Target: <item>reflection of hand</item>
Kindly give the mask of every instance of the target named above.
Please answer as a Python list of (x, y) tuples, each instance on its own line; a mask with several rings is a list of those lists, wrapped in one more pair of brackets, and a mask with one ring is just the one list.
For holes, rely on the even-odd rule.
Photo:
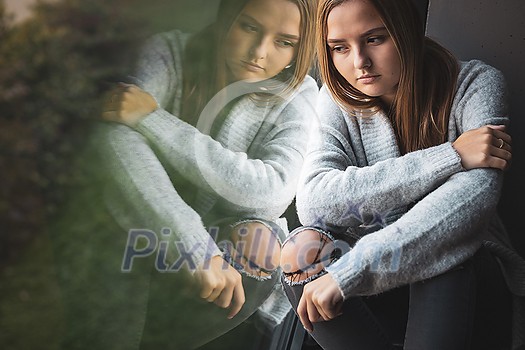
[(460, 156), (462, 165), (466, 170), (477, 168), (489, 167), (504, 170), (507, 168), (512, 157), (511, 138), (505, 131), (505, 126), (499, 125), (500, 126), (491, 125), (464, 132), (453, 144), (454, 148)]
[(135, 85), (131, 84), (119, 83), (118, 87), (111, 91), (108, 95), (109, 96), (105, 104), (102, 117), (104, 120), (118, 122), (133, 127), (143, 118), (158, 108), (157, 102), (155, 100), (151, 95)]
[(322, 321), (328, 321), (340, 315), (343, 303), (343, 296), (336, 282), (329, 273), (328, 273), (308, 283), (304, 286), (303, 293), (298, 305), (297, 312), (301, 322), (306, 329), (311, 332), (314, 328), (312, 323)]
[(214, 256), (196, 271), (194, 275), (201, 288), (200, 297), (207, 300), (209, 302), (213, 302), (218, 306), (222, 308), (230, 308), (230, 312), (227, 318), (233, 318), (240, 310), (245, 301), (245, 296), (240, 274), (232, 267), (220, 256)]

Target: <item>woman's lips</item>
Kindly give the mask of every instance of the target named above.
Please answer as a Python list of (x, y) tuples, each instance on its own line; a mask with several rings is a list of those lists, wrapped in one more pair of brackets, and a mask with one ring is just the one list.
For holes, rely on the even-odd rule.
[(253, 72), (259, 72), (264, 71), (264, 68), (254, 63), (246, 61), (241, 61), (243, 67), (247, 70)]
[(358, 80), (360, 83), (365, 84), (371, 84), (375, 82), (375, 81), (379, 79), (380, 75), (364, 75), (360, 77), (359, 76)]

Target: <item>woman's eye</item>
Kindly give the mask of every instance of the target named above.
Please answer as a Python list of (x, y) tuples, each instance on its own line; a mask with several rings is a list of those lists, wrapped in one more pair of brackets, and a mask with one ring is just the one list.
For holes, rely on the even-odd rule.
[(244, 23), (246, 22), (242, 23), (241, 24), (241, 28), (247, 32), (257, 32), (258, 30), (258, 28), (256, 26), (249, 23)]
[(342, 53), (346, 51), (348, 49), (344, 46), (333, 46), (331, 49), (332, 52), (338, 53)]
[(295, 43), (287, 40), (278, 40), (276, 41), (277, 45), (278, 45), (282, 47), (289, 47), (293, 48), (295, 45)]
[(376, 36), (374, 37), (370, 37), (367, 39), (367, 43), (372, 44), (376, 44), (374, 45), (380, 44), (384, 42), (385, 38), (384, 36)]

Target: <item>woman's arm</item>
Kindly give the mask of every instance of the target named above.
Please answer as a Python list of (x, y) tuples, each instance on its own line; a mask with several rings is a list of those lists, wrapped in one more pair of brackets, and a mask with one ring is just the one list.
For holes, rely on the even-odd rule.
[[(359, 121), (344, 115), (324, 87), (321, 92), (318, 109), (321, 123), (307, 156), (297, 195), (297, 204), (299, 217), (304, 225), (312, 225), (325, 223), (329, 226), (349, 227), (361, 224), (360, 219), (368, 217), (381, 221), (393, 210), (411, 205), (436, 188), (450, 176), (463, 170), (462, 164), (469, 168), (491, 166), (494, 159), (502, 160), (493, 156), (480, 159), (486, 147), (499, 136), (510, 142), (510, 138), (498, 127), (473, 130), (470, 134), (462, 135), (458, 142), (448, 142), (431, 148), (409, 153), (400, 157), (391, 157), (392, 154), (399, 154), (392, 129), (384, 126), (389, 124), (380, 118), (387, 118), (381, 114)], [(383, 140), (373, 144), (390, 154), (390, 158), (377, 160), (367, 159), (370, 154), (365, 154), (362, 137), (369, 137), (372, 134)], [(360, 128), (376, 128), (373, 134), (369, 132), (363, 136)], [(497, 153), (502, 151), (493, 146), (491, 150)], [(469, 159), (470, 163), (465, 163), (463, 159)], [(502, 123), (498, 118), (494, 123)], [(385, 225), (385, 221), (375, 222)], [(465, 142), (458, 146), (460, 140)], [(510, 150), (510, 145), (504, 146)]]
[(170, 110), (174, 108), (176, 99), (180, 99), (182, 94), (182, 80), (183, 76), (182, 67), (183, 54), (186, 34), (175, 30), (155, 35), (146, 42), (141, 49), (138, 57), (134, 76), (127, 76), (128, 83), (121, 82), (113, 89), (108, 94), (102, 118), (108, 121), (118, 122), (134, 128), (138, 122), (158, 108)]
[(440, 274), (467, 259), (478, 249), (486, 235), (487, 227), (495, 212), (501, 186), (501, 171), (490, 169), (476, 169), (468, 172), (463, 172), (453, 175), (440, 187), (426, 196), (396, 222), (359, 240), (353, 249), (328, 269), (332, 276), (338, 283), (346, 298), (355, 295), (372, 295), (402, 285), (426, 279)]

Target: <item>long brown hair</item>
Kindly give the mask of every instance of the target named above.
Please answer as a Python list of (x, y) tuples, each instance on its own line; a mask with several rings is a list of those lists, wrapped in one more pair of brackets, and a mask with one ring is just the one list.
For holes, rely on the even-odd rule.
[[(424, 35), (424, 27), (416, 8), (411, 0), (366, 0), (376, 8), (397, 49), (401, 63), (401, 76), (393, 103), (387, 112), (392, 121), (400, 149), (402, 154), (440, 144), (446, 141), (449, 116), (456, 88), (456, 83), (459, 70), (457, 61), (451, 53), (436, 42)], [(338, 103), (350, 112), (357, 109), (376, 111), (384, 107), (379, 97), (367, 96), (349, 84), (335, 68), (327, 42), (328, 29), (327, 25), (329, 13), (336, 7), (350, 0), (320, 0), (316, 24), (317, 32), (316, 42), (322, 79)]]
[[(219, 9), (216, 22), (190, 38), (186, 47), (183, 63), (183, 72), (182, 119), (193, 125), (197, 123), (198, 115), (209, 101), (216, 93), (227, 85), (227, 71), (224, 48), (224, 43), (232, 26), (248, 2), (253, 0), (222, 0)], [(291, 92), (300, 86), (308, 72), (312, 64), (315, 52), (315, 46), (312, 41), (315, 30), (315, 22), (316, 0), (287, 0), (297, 5), (301, 13), (300, 38), (297, 48), (297, 52), (291, 67), (282, 71), (275, 79), (283, 82), (286, 87), (284, 93)]]

